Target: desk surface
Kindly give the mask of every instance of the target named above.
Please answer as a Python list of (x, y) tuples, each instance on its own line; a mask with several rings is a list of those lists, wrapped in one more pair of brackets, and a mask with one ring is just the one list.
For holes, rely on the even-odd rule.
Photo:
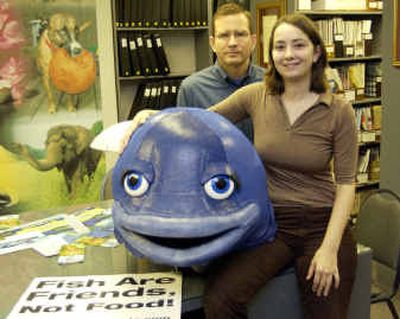
[[(142, 273), (174, 270), (168, 266), (155, 264), (145, 259), (139, 259), (132, 256), (122, 244), (115, 248), (94, 247), (90, 246), (86, 247), (85, 254), (85, 260), (83, 263), (60, 265), (57, 262), (57, 257), (45, 257), (30, 249), (3, 255), (0, 255), (0, 263), (1, 267), (0, 276), (0, 318), (5, 318), (10, 312), (24, 291), (35, 277), (60, 276), (100, 275), (134, 273)], [(182, 293), (183, 297), (182, 304), (182, 312), (196, 308), (201, 301), (202, 287), (202, 281), (200, 276), (191, 273), (184, 276)], [(21, 223), (24, 223), (62, 213), (72, 213), (79, 209), (87, 207), (110, 207), (111, 201), (89, 205), (80, 205), (39, 212), (27, 212), (21, 214)]]

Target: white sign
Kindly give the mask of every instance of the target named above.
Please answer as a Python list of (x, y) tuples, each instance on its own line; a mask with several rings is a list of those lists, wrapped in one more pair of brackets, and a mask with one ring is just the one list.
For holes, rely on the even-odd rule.
[(34, 279), (23, 294), (7, 318), (12, 319), (54, 319), (77, 318), (118, 319), (179, 319), (181, 312), (181, 301), (182, 277), (180, 273), (172, 273), (165, 272), (161, 273), (129, 274), (108, 275), (49, 277), (39, 277)]

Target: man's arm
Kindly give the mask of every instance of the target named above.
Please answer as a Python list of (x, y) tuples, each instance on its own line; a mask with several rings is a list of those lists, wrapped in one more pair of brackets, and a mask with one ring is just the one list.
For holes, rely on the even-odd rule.
[(184, 82), (182, 82), (180, 87), (178, 91), (177, 100), (177, 106), (186, 106), (190, 105), (189, 103), (188, 94), (186, 86)]

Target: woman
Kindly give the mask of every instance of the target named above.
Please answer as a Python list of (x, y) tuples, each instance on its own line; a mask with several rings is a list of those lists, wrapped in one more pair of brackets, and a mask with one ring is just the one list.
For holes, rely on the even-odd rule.
[[(348, 224), (348, 217), (353, 205), (355, 189), (355, 176), (357, 152), (355, 117), (350, 104), (328, 92), (324, 72), (327, 62), (325, 47), (311, 20), (304, 16), (296, 14), (282, 17), (272, 29), (269, 50), (271, 66), (264, 83), (256, 83), (244, 87), (210, 109), (235, 122), (247, 116), (252, 118), (254, 129), (254, 144), (264, 164), (268, 176), (269, 192), (274, 208), (278, 229), (276, 241), (266, 243), (251, 250), (235, 253), (217, 260), (210, 269), (204, 302), (206, 318), (246, 318), (246, 306), (259, 289), (285, 266), (294, 262), (298, 276), (305, 319), (325, 318), (334, 319), (346, 318), (356, 268), (356, 248)], [(153, 111), (140, 113), (133, 121), (132, 130), (144, 121)]]

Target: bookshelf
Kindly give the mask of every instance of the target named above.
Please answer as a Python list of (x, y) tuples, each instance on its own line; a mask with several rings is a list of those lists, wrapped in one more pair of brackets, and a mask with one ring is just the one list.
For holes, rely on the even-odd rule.
[[(181, 80), (194, 72), (209, 66), (212, 62), (212, 53), (209, 47), (209, 36), (208, 25), (212, 4), (211, 0), (188, 1), (184, 0), (155, 0), (150, 1), (142, 0), (111, 0), (112, 16), (112, 29), (117, 109), (117, 120), (121, 121), (129, 119), (143, 107), (152, 107), (151, 102), (143, 103), (143, 99), (140, 99), (140, 95), (147, 96), (147, 92), (157, 92), (158, 99), (165, 89), (169, 92), (174, 92), (176, 98), (177, 91)], [(129, 47), (132, 40), (138, 46), (138, 37), (153, 36), (158, 34), (168, 62), (169, 70), (168, 74), (146, 74), (142, 73), (138, 75), (133, 72), (126, 74), (122, 74), (121, 67), (122, 58), (121, 51), (121, 37), (127, 37)], [(169, 12), (163, 22), (152, 17), (150, 13), (160, 11), (155, 9), (157, 3), (167, 7), (161, 8), (161, 13), (168, 8)], [(201, 19), (196, 19), (195, 6), (199, 9), (201, 5), (203, 15)], [(138, 10), (139, 14), (135, 14), (134, 3), (142, 7)], [(184, 12), (188, 3), (192, 3), (191, 11)], [(181, 12), (174, 12), (176, 6), (180, 8)], [(123, 7), (128, 4), (130, 13)], [(179, 23), (179, 18), (187, 22)], [(132, 57), (129, 58), (132, 64)]]
[[(330, 87), (337, 93), (344, 96), (353, 106), (356, 116), (358, 135), (359, 156), (356, 189), (356, 201), (353, 214), (357, 214), (361, 202), (368, 192), (379, 187), (380, 159), (380, 147), (382, 100), (381, 96), (382, 88), (382, 75), (381, 71), (382, 57), (381, 53), (382, 35), (382, 10), (375, 8), (371, 11), (371, 7), (376, 3), (371, 1), (358, 4), (362, 7), (366, 6), (364, 10), (343, 10), (339, 7), (335, 8), (333, 2), (329, 0), (317, 0), (321, 3), (325, 1), (326, 9), (313, 10), (314, 1), (295, 0), (293, 7), (298, 12), (305, 14), (315, 21), (327, 46), (329, 67), (334, 70), (328, 72), (328, 78), (335, 84)], [(303, 6), (309, 10), (297, 10)]]

